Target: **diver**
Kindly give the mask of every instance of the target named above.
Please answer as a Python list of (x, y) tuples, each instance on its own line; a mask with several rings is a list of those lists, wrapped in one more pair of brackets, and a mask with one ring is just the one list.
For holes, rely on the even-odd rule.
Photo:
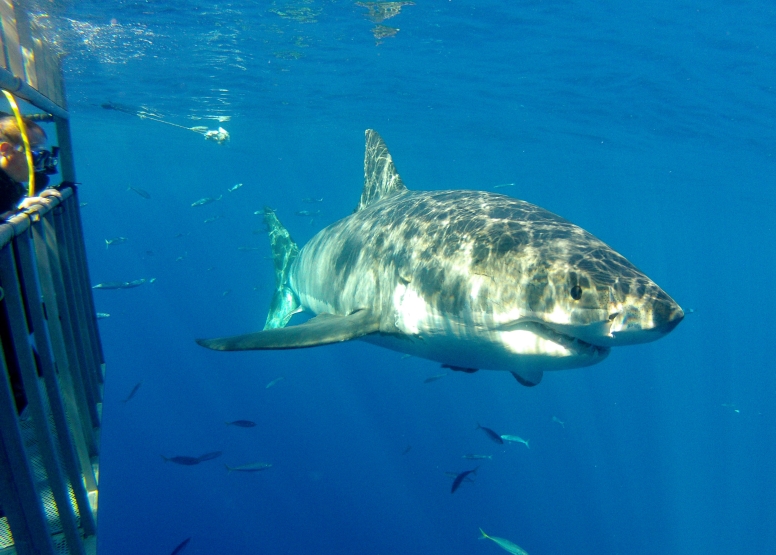
[[(29, 191), (23, 184), (29, 181), (29, 170), (22, 135), (15, 117), (0, 112), (0, 219), (5, 220), (12, 211), (27, 208), (40, 200), (37, 196), (26, 197)], [(47, 139), (44, 129), (36, 123), (24, 117), (23, 121), (31, 150), (35, 180), (35, 196), (48, 186), (49, 176), (57, 172), (57, 150), (55, 146), (51, 151), (42, 148)]]

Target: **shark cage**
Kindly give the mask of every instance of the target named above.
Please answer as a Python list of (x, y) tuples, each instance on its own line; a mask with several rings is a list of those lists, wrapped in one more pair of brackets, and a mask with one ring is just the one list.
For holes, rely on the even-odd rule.
[(60, 554), (83, 555), (96, 553), (96, 517), (99, 468), (98, 463), (104, 365), (85, 254), (60, 59), (30, 17), (21, 0), (0, 0), (0, 87), (20, 120), (16, 99), (24, 100), (24, 118), (50, 123), (56, 130), (62, 181), (40, 193), (40, 202), (0, 222), (0, 554), (39, 555)]

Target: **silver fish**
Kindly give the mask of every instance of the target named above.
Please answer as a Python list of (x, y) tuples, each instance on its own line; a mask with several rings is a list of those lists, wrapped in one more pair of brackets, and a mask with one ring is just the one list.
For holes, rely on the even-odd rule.
[(125, 237), (116, 237), (109, 239), (105, 239), (106, 247), (106, 249), (113, 245), (121, 244), (127, 242), (128, 239)]
[(528, 448), (530, 448), (529, 441), (524, 439), (519, 436), (513, 435), (500, 435), (501, 439), (513, 443), (520, 443), (524, 444)]
[(265, 389), (268, 389), (274, 386), (278, 383), (284, 379), (284, 377), (282, 376), (277, 378), (276, 378), (269, 382), (265, 387)]
[(228, 192), (233, 192), (242, 187), (243, 185), (242, 183), (238, 183), (228, 188)]
[(215, 198), (209, 197), (205, 197), (200, 199), (196, 201), (191, 204), (192, 207), (203, 206), (214, 202), (219, 201), (222, 199), (222, 195), (219, 195), (219, 196)]
[(303, 216), (316, 216), (320, 214), (320, 210), (303, 210), (295, 212), (296, 215)]
[(271, 463), (254, 462), (242, 465), (231, 467), (225, 464), (225, 466), (229, 472), (235, 471), (246, 472), (256, 472), (266, 470), (272, 467)]
[(129, 190), (133, 191), (139, 195), (140, 196), (146, 199), (151, 199), (151, 195), (146, 191), (142, 189), (130, 186), (129, 186), (127, 190), (129, 191)]
[(96, 319), (102, 319), (109, 318), (111, 314), (107, 313), (100, 312), (96, 313)]

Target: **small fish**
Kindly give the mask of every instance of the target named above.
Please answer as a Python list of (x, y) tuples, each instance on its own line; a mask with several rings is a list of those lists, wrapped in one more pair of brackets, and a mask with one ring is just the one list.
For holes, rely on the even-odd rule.
[(92, 286), (92, 289), (120, 289), (125, 288), (126, 282), (103, 282)]
[(272, 467), (272, 464), (270, 463), (255, 462), (233, 467), (225, 465), (226, 469), (230, 472), (234, 471), (247, 472), (256, 472), (266, 470)]
[(310, 204), (323, 202), (323, 198), (322, 198), (305, 197), (301, 199), (303, 203), (307, 203)]
[(218, 220), (223, 218), (223, 216), (219, 215), (215, 216), (214, 216), (205, 220), (204, 221), (205, 224), (212, 223)]
[(239, 427), (248, 428), (255, 427), (256, 423), (252, 421), (246, 420), (235, 420), (237, 421), (226, 422), (226, 425), (233, 425)]
[(282, 376), (269, 382), (265, 387), (265, 389), (268, 389), (274, 386), (285, 378)]
[(442, 374), (435, 375), (429, 377), (424, 380), (424, 383), (431, 383), (440, 379), (446, 376), (448, 374), (444, 373)]
[(478, 470), (479, 466), (473, 469), (462, 472), (457, 475), (454, 480), (451, 489), (451, 494), (455, 492), (460, 486), (463, 481), (471, 474), (476, 474), (477, 470)]
[[(454, 480), (456, 477), (457, 479), (458, 473), (456, 472), (445, 472), (444, 474), (450, 478)], [(468, 477), (464, 478), (463, 482), (474, 483), (474, 482), (475, 481)]]
[(88, 206), (88, 202), (83, 202), (79, 204), (79, 207), (83, 207)]
[(296, 215), (303, 216), (316, 216), (320, 214), (320, 210), (303, 210), (295, 212)]
[(219, 457), (223, 454), (221, 451), (214, 451), (216, 452), (211, 452), (204, 454), (197, 458), (198, 461), (201, 462), (205, 461), (212, 460)]
[(172, 237), (174, 238), (181, 238), (185, 236), (183, 233), (177, 233), (177, 234)]
[(187, 545), (191, 539), (191, 537), (189, 537), (182, 542), (172, 551), (170, 555), (179, 555), (184, 549)]
[(142, 197), (146, 199), (151, 199), (151, 195), (146, 191), (142, 189), (130, 186), (129, 186), (127, 190), (131, 190), (133, 191)]
[(502, 538), (496, 537), (492, 537), (488, 535), (480, 528), (480, 532), (482, 533), (482, 537), (478, 539), (489, 539), (493, 541), (500, 547), (513, 555), (528, 555), (528, 553), (518, 546), (512, 542), (508, 540)]
[(470, 460), (492, 460), (492, 456), (490, 455), (469, 454), (463, 455), (462, 458)]
[(565, 423), (555, 416), (553, 416), (551, 420), (553, 422), (557, 423), (563, 427), (564, 429), (565, 427)]
[(411, 451), (412, 447), (411, 445), (408, 445), (402, 452), (401, 454), (404, 455), (408, 454)]
[(501, 184), (493, 186), (494, 190), (495, 189), (510, 187), (515, 186), (515, 183), (504, 183), (506, 184)]
[(149, 284), (152, 284), (156, 282), (157, 278), (154, 277), (149, 279)]
[(114, 237), (116, 238), (109, 239), (105, 239), (106, 247), (107, 250), (110, 246), (115, 245), (121, 244), (127, 242), (128, 239), (125, 237)]
[(499, 444), (503, 444), (504, 442), (501, 436), (491, 429), (486, 427), (481, 426), (478, 422), (476, 429), (482, 429), (491, 440)]
[(107, 313), (100, 312), (96, 313), (96, 319), (102, 319), (109, 318), (111, 314)]
[(228, 289), (222, 292), (222, 296), (224, 297), (228, 295), (232, 292), (232, 289)]
[(175, 261), (176, 262), (182, 261), (188, 257), (188, 253), (187, 252), (182, 255), (176, 258)]
[(242, 187), (243, 185), (243, 183), (238, 183), (228, 188), (228, 192), (233, 192)]
[(219, 201), (222, 199), (222, 195), (219, 195), (217, 198), (207, 197), (202, 198), (196, 201), (191, 204), (192, 207), (203, 206), (214, 202)]
[(500, 436), (502, 440), (514, 443), (523, 443), (526, 447), (530, 449), (529, 440), (526, 440), (518, 436), (512, 435), (504, 435)]
[(125, 403), (132, 399), (139, 389), (143, 383), (142, 379), (141, 381), (136, 384), (133, 388), (129, 394), (122, 402)]
[(412, 357), (414, 355), (408, 354), (403, 354), (400, 358), (400, 360), (404, 360)]
[(139, 279), (124, 283), (123, 287), (121, 288), (132, 288), (137, 287), (145, 283), (146, 283), (146, 279), (142, 278), (140, 279)]
[(177, 456), (169, 458), (162, 456), (165, 462), (172, 462), (177, 464), (190, 466), (192, 465), (196, 465), (200, 463), (200, 459), (196, 457), (184, 456)]

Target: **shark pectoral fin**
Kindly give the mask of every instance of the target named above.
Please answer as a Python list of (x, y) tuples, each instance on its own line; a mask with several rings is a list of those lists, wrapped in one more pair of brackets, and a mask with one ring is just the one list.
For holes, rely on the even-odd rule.
[(198, 344), (209, 349), (226, 351), (288, 349), (311, 347), (352, 340), (379, 331), (379, 319), (369, 310), (360, 310), (347, 316), (328, 314), (321, 314), (302, 324), (283, 328), (271, 329), (244, 335), (222, 338), (195, 340)]
[(512, 371), (510, 372), (519, 383), (524, 386), (528, 387), (532, 387), (536, 385), (541, 382), (544, 373), (540, 370), (523, 370), (521, 371)]

